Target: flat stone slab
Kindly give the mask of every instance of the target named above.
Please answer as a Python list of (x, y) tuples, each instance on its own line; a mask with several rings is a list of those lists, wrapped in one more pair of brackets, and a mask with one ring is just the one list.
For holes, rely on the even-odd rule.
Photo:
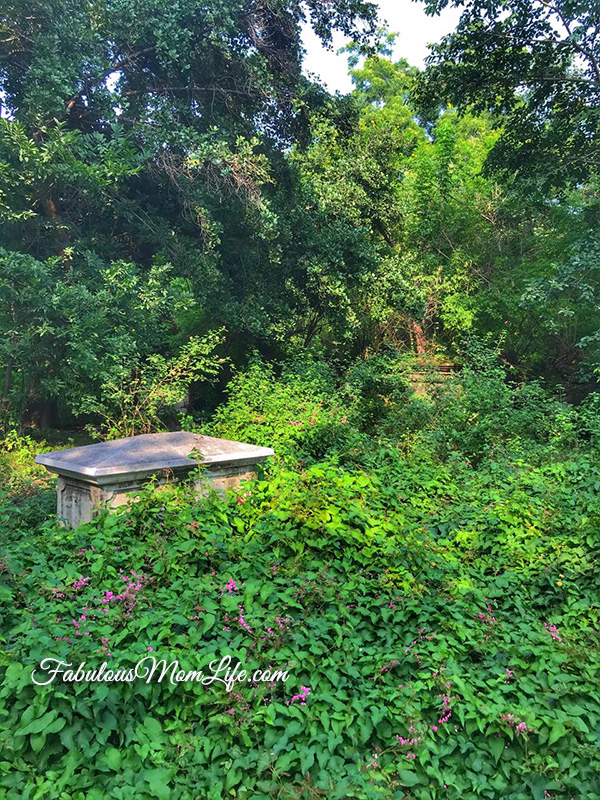
[(37, 455), (35, 461), (53, 472), (82, 479), (88, 477), (99, 483), (108, 476), (146, 477), (163, 469), (176, 471), (193, 469), (199, 463), (209, 466), (223, 465), (238, 466), (258, 463), (273, 455), (274, 450), (244, 443), (184, 432), (173, 432), (141, 435)]
[[(207, 480), (218, 492), (232, 488), (244, 479), (255, 477), (255, 466), (274, 454), (273, 449), (185, 432), (173, 432), (142, 435), (37, 455), (35, 461), (60, 476), (57, 491), (57, 515), (66, 525), (73, 527), (92, 518), (102, 505), (116, 507), (128, 501), (128, 495), (140, 489), (150, 477), (157, 476), (159, 484), (167, 482), (170, 476), (180, 479), (199, 465), (206, 467)], [(197, 480), (195, 485), (199, 494), (206, 493), (206, 480)]]

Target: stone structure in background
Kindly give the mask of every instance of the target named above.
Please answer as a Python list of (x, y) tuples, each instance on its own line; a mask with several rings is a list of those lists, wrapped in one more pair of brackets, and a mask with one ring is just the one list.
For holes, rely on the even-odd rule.
[(57, 498), (57, 516), (65, 526), (72, 527), (91, 520), (101, 506), (117, 507), (129, 501), (128, 494), (138, 492), (151, 477), (159, 485), (175, 480), (185, 480), (199, 465), (204, 468), (202, 478), (194, 478), (196, 492), (206, 494), (210, 486), (220, 492), (235, 487), (242, 480), (256, 476), (256, 466), (275, 453), (272, 449), (185, 432), (173, 432), (142, 435), (38, 455), (35, 461), (58, 475)]
[(430, 395), (443, 386), (446, 380), (460, 373), (461, 366), (452, 362), (440, 363), (423, 359), (420, 369), (415, 370), (407, 375), (409, 384), (416, 395), (424, 397)]

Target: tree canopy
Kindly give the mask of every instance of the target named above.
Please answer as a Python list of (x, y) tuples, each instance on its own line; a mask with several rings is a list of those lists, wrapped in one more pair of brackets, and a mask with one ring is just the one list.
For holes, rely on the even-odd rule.
[(424, 0), (428, 14), (435, 14), (450, 5), (463, 9), (457, 29), (434, 48), (420, 90), (420, 101), (425, 110), (435, 105), (451, 103), (461, 109), (471, 108), (477, 112), (488, 111), (502, 122), (503, 132), (487, 164), (505, 177), (516, 175), (522, 178), (541, 180), (545, 187), (576, 185), (597, 175), (600, 164), (600, 4), (595, 0), (511, 0), (507, 3), (500, 0)]
[[(54, 0), (42, 3), (4, 3), (0, 32), (0, 89), (5, 112), (0, 122), (0, 319), (2, 327), (3, 409), (29, 420), (87, 421), (115, 406), (115, 386), (135, 386), (157, 358), (173, 366), (189, 342), (212, 343), (225, 372), (246, 363), (253, 351), (275, 360), (306, 353), (345, 361), (384, 347), (454, 359), (469, 338), (490, 336), (503, 344), (503, 356), (522, 374), (545, 374), (556, 381), (591, 375), (596, 365), (600, 325), (594, 255), (599, 209), (597, 194), (596, 11), (576, 4), (466, 2), (457, 31), (438, 45), (424, 73), (391, 55), (395, 38), (379, 29), (375, 4), (358, 0), (201, 3), (193, 0), (175, 4)], [(301, 24), (308, 22), (326, 44), (336, 30), (354, 37), (347, 50), (354, 89), (348, 96), (332, 95), (302, 74)], [(445, 4), (429, 2), (428, 10), (435, 14)], [(200, 404), (213, 395), (204, 385)], [(191, 389), (201, 375), (189, 373)]]

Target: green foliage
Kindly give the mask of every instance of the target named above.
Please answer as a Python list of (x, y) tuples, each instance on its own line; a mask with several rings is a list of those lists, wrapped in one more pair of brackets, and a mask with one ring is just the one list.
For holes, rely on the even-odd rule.
[(167, 359), (157, 354), (151, 354), (145, 363), (137, 364), (131, 363), (116, 365), (121, 368), (110, 373), (102, 385), (99, 398), (92, 396), (82, 398), (80, 409), (84, 412), (91, 413), (103, 419), (102, 435), (108, 439), (153, 432), (161, 429), (164, 423), (164, 415), (178, 404), (186, 401), (191, 384), (196, 381), (215, 379), (224, 361), (215, 354), (215, 349), (222, 341), (222, 332), (212, 332), (202, 338), (192, 337), (173, 358)]
[(567, 353), (575, 359), (579, 349), (585, 348), (588, 365), (598, 368), (600, 356), (599, 350), (600, 334), (595, 313), (600, 295), (600, 283), (598, 277), (600, 266), (600, 239), (591, 231), (589, 236), (578, 241), (566, 255), (564, 263), (553, 264), (549, 275), (530, 281), (522, 299), (522, 305), (537, 315), (542, 326), (561, 341)]
[[(376, 6), (364, 0), (340, 0), (327, 4), (290, 0), (273, 4), (188, 0), (170, 8), (160, 2), (146, 3), (141, 14), (136, 1), (96, 6), (73, 0), (52, 0), (51, 4), (36, 2), (25, 12), (19, 3), (9, 3), (4, 12), (0, 86), (8, 117), (0, 124), (0, 212), (5, 225), (4, 249), (13, 262), (29, 258), (48, 283), (29, 322), (19, 330), (2, 314), (3, 365), (9, 374), (1, 402), (21, 418), (35, 421), (36, 413), (59, 422), (84, 421), (90, 397), (102, 405), (101, 384), (116, 380), (117, 364), (146, 362), (149, 357), (174, 359), (185, 340), (226, 326), (231, 346), (242, 359), (259, 343), (282, 348), (290, 337), (333, 324), (345, 334), (339, 303), (354, 287), (368, 254), (363, 233), (343, 224), (323, 243), (322, 229), (332, 222), (323, 214), (307, 215), (304, 227), (295, 216), (308, 204), (303, 190), (288, 196), (292, 174), (285, 156), (292, 142), (306, 137), (308, 118), (315, 108), (333, 114), (336, 102), (301, 76), (300, 27), (307, 22), (325, 42), (337, 30), (367, 42), (375, 26)], [(163, 292), (171, 308), (151, 304), (148, 282)], [(133, 311), (148, 304), (153, 310), (144, 321)], [(31, 346), (34, 339), (42, 369), (36, 370)], [(28, 281), (26, 294), (37, 298), (35, 281)], [(134, 317), (123, 327), (123, 305)], [(71, 362), (72, 383), (64, 364)]]
[[(312, 362), (297, 361), (284, 364), (279, 376), (271, 365), (256, 361), (247, 371), (236, 374), (228, 386), (228, 398), (216, 411), (211, 424), (201, 426), (201, 432), (271, 447), (290, 465), (310, 463), (325, 456), (375, 469), (382, 447), (399, 448), (407, 454), (424, 451), (443, 463), (450, 457), (471, 465), (499, 458), (524, 458), (541, 463), (555, 458), (557, 453), (576, 450), (585, 440), (597, 441), (596, 395), (592, 394), (579, 410), (557, 398), (539, 382), (514, 382), (496, 352), (474, 339), (462, 354), (465, 365), (458, 373), (440, 377), (439, 365), (386, 354), (357, 360), (339, 377)], [(423, 386), (423, 393), (414, 392), (416, 384)]]
[[(439, 464), (422, 446), (408, 457), (382, 446), (370, 471), (323, 461), (298, 472), (277, 469), (269, 481), (251, 481), (225, 500), (192, 498), (184, 489), (149, 490), (133, 505), (69, 532), (45, 521), (24, 527), (2, 516), (3, 678), (0, 693), (2, 788), (6, 796), (159, 798), (223, 797), (288, 798), (296, 796), (342, 798), (508, 798), (576, 796), (583, 785), (590, 800), (600, 796), (597, 730), (600, 718), (596, 681), (600, 655), (597, 576), (600, 471), (586, 452), (539, 465), (524, 458), (484, 460), (478, 469), (462, 460)], [(94, 668), (107, 658), (112, 669), (130, 667), (150, 652), (158, 658), (177, 659), (187, 672), (229, 653), (248, 669), (288, 668), (289, 681), (235, 686), (157, 683), (58, 683), (34, 686), (30, 674), (48, 656)], [(291, 386), (300, 380), (298, 369), (279, 389), (280, 407), (287, 391), (291, 410), (297, 408)], [(311, 688), (304, 705), (292, 700), (302, 685)], [(258, 389), (259, 367), (252, 368), (248, 382)], [(125, 597), (103, 604), (107, 592)]]
[[(92, 3), (76, 0), (6, 1), (0, 24), (0, 89), (5, 112), (0, 120), (0, 361), (3, 371), (0, 411), (0, 800), (197, 800), (318, 800), (600, 798), (599, 612), (600, 399), (594, 391), (576, 408), (530, 374), (558, 379), (598, 371), (598, 15), (589, 3), (425, 0), (430, 13), (454, 4), (463, 7), (459, 28), (438, 46), (425, 75), (390, 55), (395, 37), (377, 30), (376, 5), (364, 0), (196, 0)], [(265, 474), (221, 498), (194, 496), (188, 486), (147, 487), (132, 504), (70, 531), (54, 522), (54, 484), (33, 464), (34, 453), (55, 447), (48, 423), (75, 424), (109, 438), (165, 428), (192, 396), (186, 425), (205, 433), (275, 447)], [(31, 674), (45, 657), (128, 668), (151, 653), (196, 670), (227, 654), (248, 669), (285, 669), (291, 678), (205, 687), (197, 683), (33, 683)], [(347, 48), (355, 89), (349, 97), (332, 96), (302, 75), (301, 26), (305, 23), (327, 44), (336, 31), (356, 39)], [(233, 377), (225, 388), (204, 392), (227, 361)], [(463, 369), (448, 376), (448, 357), (459, 359)]]
[(487, 165), (506, 176), (518, 176), (525, 186), (540, 183), (546, 187), (582, 184), (598, 173), (600, 73), (599, 18), (597, 4), (583, 1), (560, 0), (550, 3), (525, 0), (468, 0), (424, 0), (427, 12), (433, 15), (450, 5), (461, 8), (461, 16), (456, 30), (444, 38), (434, 49), (420, 89), (420, 103), (430, 110), (435, 103), (451, 103), (464, 110), (491, 111), (503, 125), (503, 132)]
[[(50, 3), (35, 1), (29, 9), (8, 1), (2, 22), (7, 35), (2, 46), (6, 55), (0, 75), (7, 105), (32, 126), (57, 120), (102, 130), (104, 120), (121, 117), (128, 122), (150, 123), (166, 130), (173, 123), (175, 137), (185, 128), (203, 127), (209, 118), (229, 121), (228, 129), (252, 126), (251, 118), (261, 116), (280, 133), (285, 132), (293, 112), (289, 100), (302, 86), (300, 71), (300, 25), (307, 21), (322, 40), (329, 41), (336, 30), (367, 40), (375, 25), (376, 6), (364, 0), (336, 0), (325, 8), (315, 1), (286, 0), (267, 6), (259, 2), (185, 0), (169, 7), (155, 0), (145, 3), (143, 16), (136, 1), (109, 2), (97, 7), (75, 0), (54, 0)], [(285, 113), (277, 120), (280, 106)]]
[[(2, 415), (18, 423), (105, 426), (100, 415), (119, 416), (117, 395), (145, 364), (174, 362), (186, 341), (225, 328), (224, 348), (235, 367), (245, 365), (254, 349), (272, 361), (310, 354), (347, 363), (380, 347), (455, 357), (465, 337), (505, 333), (505, 355), (525, 375), (542, 374), (564, 382), (594, 369), (600, 323), (594, 297), (594, 235), (598, 222), (596, 178), (569, 180), (570, 192), (559, 195), (538, 180), (524, 200), (507, 174), (485, 175), (486, 166), (506, 141), (513, 113), (539, 101), (526, 94), (503, 116), (465, 105), (462, 116), (448, 106), (460, 81), (441, 48), (438, 69), (446, 107), (427, 123), (418, 113), (419, 73), (403, 59), (390, 60), (394, 36), (376, 29), (375, 6), (362, 0), (304, 3), (286, 0), (272, 4), (187, 0), (171, 8), (152, 0), (140, 15), (135, 1), (98, 7), (73, 0), (54, 0), (24, 9), (11, 2), (6, 9), (0, 84), (8, 113), (0, 122), (0, 212), (4, 234), (0, 265), (0, 360), (3, 371)], [(347, 97), (333, 97), (301, 75), (300, 29), (307, 20), (325, 42), (337, 30), (355, 35), (347, 49), (355, 90)], [(520, 4), (506, 22), (510, 35), (531, 36), (551, 9), (530, 12)], [(457, 48), (488, 34), (473, 29), (472, 2), (456, 36)], [(193, 412), (209, 413), (222, 388), (192, 398)], [(528, 145), (546, 163), (559, 164), (533, 136)], [(560, 92), (580, 91), (572, 73)], [(574, 45), (561, 43), (566, 61)], [(593, 130), (585, 113), (580, 125)]]
[(383, 319), (388, 323), (401, 316), (417, 351), (427, 346), (430, 339), (454, 346), (476, 326), (477, 305), (472, 298), (492, 273), (495, 256), (491, 255), (505, 236), (494, 223), (494, 212), (502, 202), (495, 184), (481, 176), (481, 167), (497, 135), (485, 120), (470, 118), (459, 120), (449, 113), (440, 119), (433, 130), (434, 138), (422, 140), (404, 167), (404, 177), (398, 192), (398, 247), (382, 271), (382, 284), (387, 293)]
[[(0, 352), (14, 363), (11, 391), (14, 405), (21, 410), (29, 404), (30, 410), (43, 401), (54, 400), (74, 416), (92, 412), (114, 421), (126, 407), (141, 400), (125, 397), (139, 379), (138, 391), (148, 396), (153, 378), (158, 380), (170, 370), (178, 372), (185, 361), (190, 382), (207, 366), (205, 357), (216, 342), (216, 334), (192, 338), (197, 345), (186, 344), (172, 334), (178, 318), (192, 303), (187, 283), (174, 275), (172, 264), (156, 262), (145, 272), (133, 264), (120, 261), (107, 265), (88, 252), (68, 251), (61, 257), (41, 262), (25, 254), (0, 250), (0, 319), (8, 333)], [(196, 347), (199, 369), (194, 372), (192, 346)], [(153, 397), (162, 406), (172, 401), (164, 395)], [(143, 378), (134, 374), (145, 362), (148, 366)], [(158, 408), (147, 413), (155, 422)], [(177, 393), (181, 394), (181, 379), (177, 376)], [(170, 358), (161, 354), (170, 350), (174, 353)], [(214, 369), (205, 374), (215, 375)]]
[(336, 382), (332, 371), (314, 362), (291, 362), (284, 364), (281, 376), (276, 378), (274, 367), (256, 360), (247, 370), (234, 375), (228, 386), (228, 400), (217, 409), (210, 425), (202, 427), (202, 432), (221, 437), (272, 447), (282, 460), (315, 459), (333, 451), (339, 451), (349, 445), (348, 436), (355, 432), (349, 430), (348, 415), (336, 393)]
[(20, 529), (25, 530), (30, 526), (35, 526), (43, 519), (53, 513), (56, 507), (55, 488), (55, 481), (44, 468), (34, 463), (34, 458), (38, 453), (54, 449), (47, 442), (34, 440), (31, 436), (22, 435), (15, 430), (8, 430), (0, 442), (0, 526), (5, 531)]
[(537, 450), (539, 459), (548, 456), (548, 445), (569, 447), (575, 444), (573, 429), (576, 414), (571, 407), (556, 400), (535, 382), (513, 387), (506, 384), (504, 370), (498, 369), (486, 373), (464, 369), (459, 377), (448, 381), (440, 391), (437, 407), (429, 428), (422, 435), (430, 444), (439, 457), (446, 458), (453, 450), (466, 457), (469, 463), (494, 458), (498, 451), (515, 456), (527, 454), (532, 459)]
[(24, 481), (39, 477), (44, 474), (45, 470), (34, 463), (35, 456), (49, 447), (45, 447), (46, 442), (41, 444), (30, 436), (20, 434), (13, 429), (8, 431), (1, 441), (0, 454), (0, 473), (4, 489), (12, 490), (17, 485)]
[[(137, 175), (141, 171), (144, 155), (136, 150), (130, 137), (117, 122), (111, 127), (109, 137), (96, 132), (88, 133), (68, 129), (65, 122), (39, 129), (35, 135), (30, 135), (25, 125), (17, 120), (0, 119), (0, 220), (6, 227), (8, 241), (24, 229), (16, 223), (25, 222), (24, 230), (31, 235), (46, 235), (51, 242), (66, 244), (68, 228), (60, 217), (55, 200), (58, 196), (63, 205), (81, 216), (98, 202), (110, 203), (114, 196), (114, 189), (126, 178)], [(46, 247), (42, 252), (51, 253)]]

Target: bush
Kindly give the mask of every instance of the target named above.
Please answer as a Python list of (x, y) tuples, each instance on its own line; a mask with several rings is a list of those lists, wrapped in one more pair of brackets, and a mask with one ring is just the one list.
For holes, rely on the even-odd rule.
[(590, 443), (593, 448), (598, 449), (600, 446), (600, 394), (596, 392), (589, 394), (584, 400), (578, 410), (577, 419), (577, 430), (581, 438), (585, 441)]
[(35, 457), (38, 453), (53, 449), (44, 441), (38, 442), (28, 435), (24, 435), (15, 430), (10, 430), (0, 442), (0, 521), (10, 529), (21, 526), (26, 528), (30, 524), (35, 524), (54, 510), (56, 506), (55, 488), (55, 479), (46, 470), (35, 463)]
[(522, 385), (511, 385), (503, 369), (498, 368), (482, 371), (466, 368), (459, 375), (447, 380), (438, 392), (428, 428), (423, 432), (422, 442), (431, 446), (440, 459), (445, 459), (453, 452), (457, 452), (473, 463), (479, 463), (485, 458), (493, 458), (499, 453), (503, 458), (511, 454), (531, 457), (537, 451), (540, 458), (548, 457), (552, 450), (558, 452), (576, 445), (575, 424), (575, 413), (571, 407), (555, 399), (541, 384), (534, 382)]
[(246, 371), (237, 373), (228, 386), (228, 400), (217, 411), (211, 424), (203, 428), (204, 432), (217, 436), (272, 447), (277, 456), (289, 462), (299, 459), (313, 461), (333, 452), (344, 453), (352, 449), (357, 433), (349, 424), (349, 414), (338, 396), (335, 377), (332, 371), (319, 363), (297, 361), (286, 364), (278, 377), (272, 365), (256, 360)]
[(348, 370), (341, 388), (342, 402), (352, 409), (352, 422), (358, 429), (375, 437), (385, 436), (399, 441), (412, 434), (428, 423), (431, 402), (414, 394), (407, 376), (414, 367), (412, 359), (389, 355), (376, 355), (369, 358), (357, 360)]
[(222, 341), (222, 332), (212, 331), (202, 337), (191, 337), (170, 360), (158, 354), (149, 355), (145, 362), (126, 359), (121, 364), (113, 363), (112, 370), (105, 373), (100, 393), (83, 397), (80, 407), (81, 412), (95, 415), (103, 420), (100, 426), (88, 426), (89, 432), (97, 438), (113, 439), (164, 430), (165, 418), (177, 404), (185, 400), (191, 384), (195, 381), (214, 379), (219, 372), (224, 360), (215, 354), (215, 350)]
[[(170, 798), (317, 798), (509, 798), (578, 796), (583, 786), (588, 800), (600, 797), (600, 763), (595, 732), (600, 720), (596, 678), (599, 662), (597, 573), (600, 470), (587, 460), (538, 467), (493, 463), (473, 471), (463, 463), (443, 467), (423, 455), (407, 460), (388, 452), (380, 470), (371, 474), (325, 462), (299, 472), (282, 470), (269, 481), (254, 481), (226, 500), (194, 499), (181, 488), (145, 494), (137, 504), (72, 531), (59, 530), (53, 522), (6, 532), (2, 545), (4, 667), (0, 697), (1, 791), (8, 797), (89, 800)], [(269, 666), (289, 670), (289, 681), (240, 685), (233, 688), (159, 682), (32, 684), (31, 673), (46, 656), (97, 667), (106, 658), (114, 668), (131, 666), (150, 652), (189, 671), (229, 653), (250, 671)]]
[(489, 458), (525, 457), (542, 461), (581, 446), (582, 438), (595, 440), (596, 410), (592, 398), (578, 413), (573, 407), (556, 399), (539, 381), (516, 385), (490, 352), (478, 350), (463, 371), (437, 384), (432, 382), (426, 396), (415, 394), (408, 376), (415, 364), (408, 358), (388, 355), (356, 360), (339, 380), (321, 364), (296, 362), (285, 366), (278, 376), (272, 366), (256, 361), (247, 371), (238, 373), (228, 387), (229, 399), (218, 410), (211, 425), (202, 429), (215, 435), (271, 447), (289, 463), (300, 458), (304, 464), (335, 455), (340, 461), (374, 467), (373, 452), (380, 453), (382, 446), (414, 453), (429, 452), (441, 461), (455, 456), (476, 465)]

